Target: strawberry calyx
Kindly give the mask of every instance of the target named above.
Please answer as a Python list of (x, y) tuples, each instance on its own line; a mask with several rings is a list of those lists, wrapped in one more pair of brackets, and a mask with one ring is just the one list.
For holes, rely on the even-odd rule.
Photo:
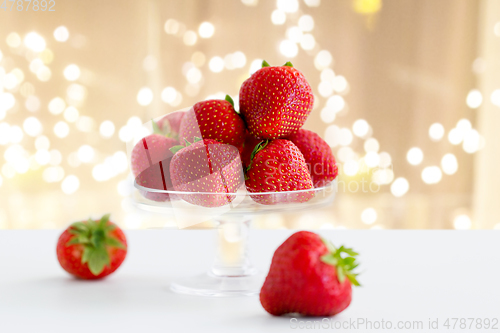
[(270, 67), (270, 65), (267, 61), (263, 60), (262, 63), (262, 67), (261, 65), (262, 68), (266, 67)]
[(225, 100), (229, 102), (233, 107), (234, 110), (234, 102), (232, 98), (230, 97), (232, 96), (226, 95), (225, 98)]
[(247, 171), (249, 171), (252, 165), (255, 155), (262, 150), (267, 146), (270, 140), (263, 140), (256, 145), (253, 150), (250, 157), (250, 162), (246, 170)]
[(185, 143), (185, 145), (177, 145), (170, 148), (170, 151), (174, 154), (175, 154), (182, 149), (191, 145), (197, 142), (202, 140), (202, 139), (198, 137), (194, 137), (194, 139), (192, 143), (191, 143), (186, 139), (184, 139)]
[(79, 222), (73, 223), (70, 227), (68, 232), (75, 236), (67, 243), (67, 246), (81, 244), (84, 248), (81, 260), (82, 264), (88, 263), (88, 267), (92, 274), (96, 276), (102, 273), (105, 267), (106, 266), (110, 267), (110, 258), (107, 247), (112, 247), (125, 249), (125, 245), (118, 239), (110, 234), (116, 227), (114, 224), (109, 224), (109, 214), (103, 216), (100, 220), (94, 220), (90, 219), (84, 222)]
[(336, 248), (330, 241), (323, 239), (322, 240), (329, 252), (320, 257), (321, 261), (327, 264), (334, 266), (336, 269), (338, 281), (342, 284), (346, 278), (355, 286), (361, 286), (357, 280), (357, 276), (360, 275), (352, 272), (360, 264), (356, 260), (356, 258), (359, 254), (351, 249), (343, 246)]
[[(154, 134), (165, 135), (165, 134), (159, 127), (157, 122), (153, 119), (151, 119), (153, 131)], [(171, 127), (169, 126), (171, 125), (167, 124), (168, 127)]]
[(289, 61), (287, 62), (282, 66), (293, 67), (293, 64)]

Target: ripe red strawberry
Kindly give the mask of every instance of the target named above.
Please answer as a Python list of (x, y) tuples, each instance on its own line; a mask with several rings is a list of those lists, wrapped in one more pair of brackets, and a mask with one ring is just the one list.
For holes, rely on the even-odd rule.
[(356, 279), (357, 274), (352, 272), (358, 265), (355, 258), (358, 254), (351, 249), (341, 247), (337, 249), (330, 243), (322, 239), (319, 235), (305, 231), (300, 231), (289, 237), (276, 251), (273, 257), (270, 269), (260, 293), (260, 301), (265, 310), (271, 314), (277, 316), (289, 313), (297, 313), (307, 316), (331, 316), (339, 313), (348, 307), (351, 301), (351, 284), (360, 286)]
[(109, 221), (109, 215), (105, 215), (98, 221), (90, 220), (83, 222), (78, 222), (74, 223), (63, 232), (60, 237), (57, 244), (57, 256), (60, 264), (64, 270), (77, 277), (83, 279), (97, 279), (102, 278), (112, 273), (121, 265), (125, 258), (127, 253), (127, 243), (125, 235), (122, 230), (113, 223)]
[[(174, 151), (178, 150), (173, 157), (170, 166), (171, 177), (173, 185), (176, 191), (191, 192), (204, 192), (205, 194), (178, 194), (182, 199), (193, 204), (206, 207), (217, 207), (225, 205), (232, 201), (235, 196), (231, 194), (236, 192), (241, 186), (244, 180), (239, 151), (233, 146), (209, 139), (201, 140), (197, 138), (199, 141), (189, 144), (185, 147), (175, 147), (171, 149)], [(206, 194), (207, 193), (218, 193), (216, 194)]]
[(180, 124), (186, 113), (186, 111), (176, 111), (165, 116), (158, 121), (157, 124), (159, 130), (168, 137), (178, 140), (179, 136)]
[(270, 67), (264, 60), (263, 66), (242, 84), (239, 95), (240, 112), (246, 122), (249, 131), (254, 137), (265, 139), (272, 139), (283, 138), (299, 130), (305, 122), (313, 107), (314, 97), (310, 86), (303, 74), (295, 69), (289, 61), (283, 66)]
[[(303, 156), (299, 149), (290, 141), (282, 139), (268, 141), (263, 141), (256, 146), (254, 150), (250, 165), (247, 169), (246, 178), (246, 184), (248, 191), (252, 193), (265, 192), (276, 192), (306, 190), (313, 188), (313, 184)], [(305, 192), (273, 194), (252, 195), (253, 200), (259, 203), (268, 205), (285, 202), (304, 202), (310, 200), (315, 194), (311, 191), (305, 191)]]
[(172, 156), (173, 155), (170, 150), (173, 146), (178, 145), (178, 141), (155, 133), (147, 136), (139, 141), (134, 147), (131, 154), (131, 164), (133, 175), (136, 177), (142, 172), (151, 166)]
[(309, 169), (314, 186), (317, 187), (325, 186), (336, 178), (338, 171), (335, 158), (329, 145), (317, 134), (311, 131), (303, 129), (301, 129), (287, 138), (287, 139), (293, 142), (300, 150), (303, 154)]
[(192, 109), (187, 112), (181, 123), (180, 130), (180, 137), (181, 141), (186, 139), (191, 142), (196, 137), (216, 140), (222, 143), (230, 144), (240, 149), (245, 139), (245, 125), (242, 119), (235, 111), (232, 99), (228, 95), (225, 100), (209, 100), (200, 102), (195, 104)]

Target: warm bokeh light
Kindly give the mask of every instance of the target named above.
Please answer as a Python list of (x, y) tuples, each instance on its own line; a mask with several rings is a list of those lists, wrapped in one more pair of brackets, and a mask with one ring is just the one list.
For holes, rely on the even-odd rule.
[(397, 177), (391, 185), (391, 193), (396, 197), (401, 197), (405, 195), (408, 192), (409, 188), (409, 183), (407, 179), (402, 177)]
[(277, 8), (282, 11), (286, 13), (292, 13), (296, 12), (299, 8), (299, 4), (298, 0), (277, 0)]
[(115, 132), (115, 126), (113, 122), (109, 120), (107, 120), (102, 122), (99, 128), (99, 131), (102, 137), (103, 136), (105, 138), (109, 138), (113, 136)]
[(432, 166), (424, 168), (421, 174), (422, 180), (427, 184), (435, 184), (440, 182), (442, 178), (442, 173), (440, 168), (436, 166)]
[(153, 98), (153, 94), (152, 90), (148, 87), (144, 87), (140, 89), (137, 95), (137, 102), (142, 106), (146, 106), (150, 104), (152, 102)]
[(361, 218), (362, 222), (368, 225), (370, 225), (376, 222), (378, 215), (377, 216), (377, 211), (373, 208), (367, 208), (363, 210), (361, 214)]
[(198, 32), (201, 38), (209, 38), (213, 36), (215, 31), (215, 28), (212, 23), (208, 22), (202, 22), (199, 27)]
[(407, 153), (407, 161), (412, 165), (419, 165), (423, 160), (424, 155), (421, 149), (417, 147), (412, 147)]
[(465, 214), (460, 214), (455, 217), (453, 221), (454, 228), (458, 230), (466, 230), (471, 229), (472, 225), (472, 222), (469, 216)]
[(448, 175), (452, 175), (456, 173), (458, 169), (458, 163), (457, 159), (454, 154), (450, 153), (446, 154), (445, 154), (441, 160), (441, 167), (444, 173)]
[(354, 135), (355, 135), (361, 138), (365, 137), (368, 133), (370, 128), (368, 123), (366, 120), (362, 119), (359, 119), (355, 121), (352, 128), (353, 130)]
[(70, 64), (65, 68), (63, 73), (65, 78), (69, 81), (73, 81), (77, 80), (80, 76), (81, 72), (79, 67), (75, 64)]
[(371, 152), (378, 152), (380, 148), (380, 146), (378, 140), (374, 138), (368, 138), (364, 143), (364, 149), (366, 153)]
[(224, 61), (221, 57), (218, 56), (212, 57), (209, 62), (209, 68), (212, 72), (217, 73), (221, 72), (223, 70), (224, 66)]
[(68, 29), (64, 26), (60, 26), (55, 29), (53, 34), (56, 41), (61, 42), (65, 42), (67, 41), (69, 37), (69, 33)]
[(468, 94), (466, 100), (467, 105), (471, 108), (474, 109), (478, 108), (482, 103), (483, 99), (482, 95), (480, 91), (476, 89), (472, 89)]
[(279, 46), (279, 49), (282, 55), (289, 58), (294, 58), (298, 53), (298, 46), (292, 41), (287, 39), (282, 41)]
[(429, 137), (430, 137), (432, 141), (436, 141), (436, 142), (442, 139), (444, 135), (445, 131), (445, 130), (442, 124), (438, 123), (434, 123), (430, 126), (429, 131)]

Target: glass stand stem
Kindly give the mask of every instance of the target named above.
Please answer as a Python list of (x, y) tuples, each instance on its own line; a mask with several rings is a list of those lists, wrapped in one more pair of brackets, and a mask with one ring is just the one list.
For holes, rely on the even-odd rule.
[(248, 255), (248, 241), (249, 235), (250, 219), (243, 216), (232, 217), (218, 220), (216, 257), (213, 266), (209, 272), (215, 276), (220, 276), (233, 277), (254, 275), (257, 271), (250, 262)]
[(171, 285), (171, 290), (178, 293), (202, 296), (214, 296), (218, 297), (233, 296), (251, 296), (258, 295), (262, 286), (265, 276), (257, 272), (250, 262), (248, 255), (248, 239), (249, 235), (250, 219), (243, 216), (231, 216), (218, 219), (216, 257), (213, 266), (208, 272), (196, 276), (183, 278), (173, 282)]

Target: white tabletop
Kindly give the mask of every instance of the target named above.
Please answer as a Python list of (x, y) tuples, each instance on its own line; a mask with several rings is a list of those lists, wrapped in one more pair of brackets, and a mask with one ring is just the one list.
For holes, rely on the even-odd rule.
[[(199, 273), (210, 266), (214, 236), (213, 231), (144, 230), (127, 232), (129, 243), (129, 255), (121, 268), (113, 275), (102, 281), (86, 282), (71, 278), (59, 267), (55, 254), (55, 245), (60, 231), (0, 231), (0, 333), (27, 332), (33, 333), (50, 332), (241, 332), (290, 332), (291, 317), (274, 317), (267, 314), (260, 305), (258, 297), (207, 298), (175, 294), (168, 289), (169, 281), (176, 277)], [(439, 331), (460, 332), (499, 332), (500, 328), (496, 330), (468, 329), (469, 321), (466, 329), (446, 330), (442, 327), (447, 318), (500, 318), (500, 232), (414, 231), (355, 231), (321, 230), (321, 234), (335, 243), (351, 246), (360, 252), (362, 288), (355, 289), (351, 306), (332, 320), (343, 322), (365, 319), (373, 324), (390, 321), (394, 327), (400, 321), (422, 321), (425, 330), (396, 330), (427, 332), (429, 320), (439, 319)], [(293, 231), (279, 230), (273, 231), (251, 230), (251, 255), (256, 266), (266, 270), (275, 249)], [(341, 331), (371, 332), (364, 325)], [(300, 318), (293, 325), (306, 325), (311, 318)], [(335, 331), (327, 328), (318, 331)]]

